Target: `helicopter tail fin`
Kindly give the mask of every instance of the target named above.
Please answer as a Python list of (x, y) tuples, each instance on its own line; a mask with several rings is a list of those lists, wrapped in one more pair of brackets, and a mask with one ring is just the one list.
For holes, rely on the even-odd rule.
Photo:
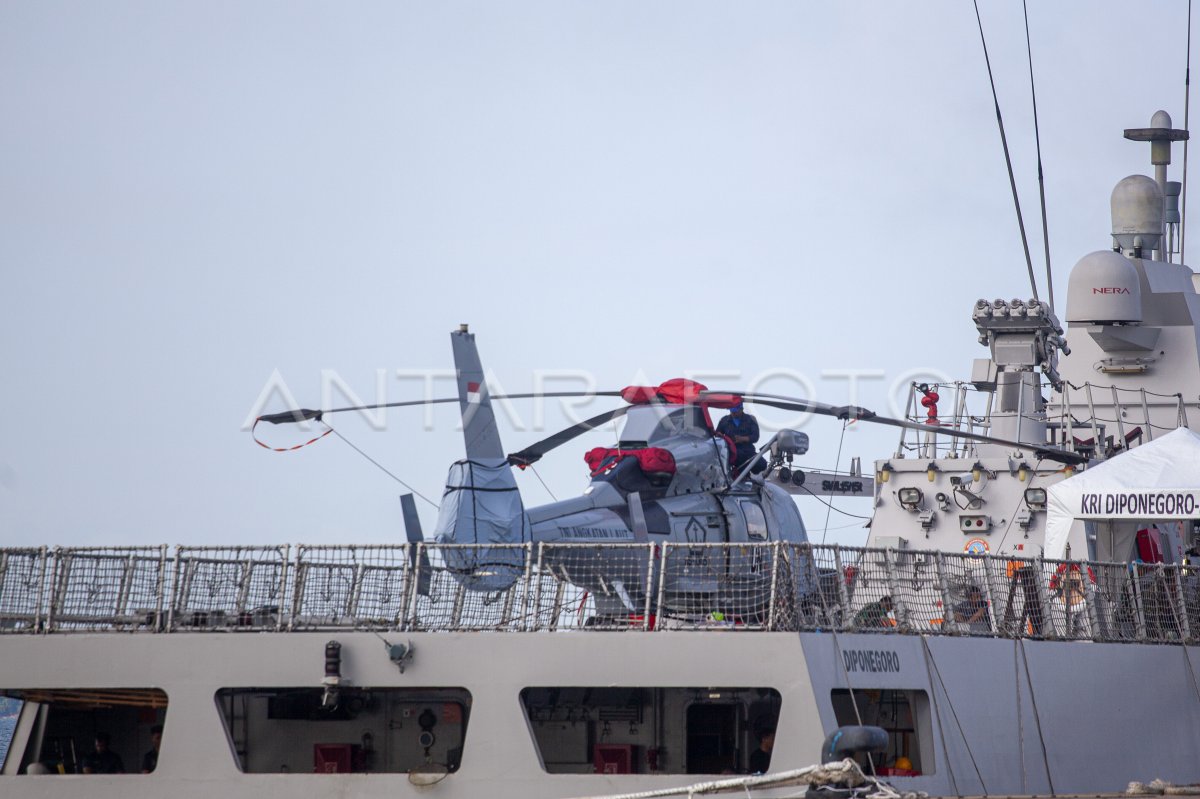
[(472, 545), (464, 548), (448, 547), (442, 551), (453, 577), (468, 589), (491, 592), (505, 590), (523, 574), (525, 551), (520, 545), (528, 540), (528, 523), (514, 475), (503, 450), (474, 337), (464, 326), (451, 334), (458, 384), (466, 458), (451, 465), (434, 534), (438, 544)]
[(474, 335), (468, 332), (467, 326), (463, 325), (451, 335), (467, 459), (488, 462), (501, 461), (506, 458), (501, 442)]

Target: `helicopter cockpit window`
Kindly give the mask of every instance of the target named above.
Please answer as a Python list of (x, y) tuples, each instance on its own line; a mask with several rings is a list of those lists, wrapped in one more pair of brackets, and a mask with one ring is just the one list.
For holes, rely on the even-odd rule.
[(747, 536), (753, 540), (767, 540), (767, 524), (763, 510), (759, 503), (749, 500), (742, 500), (740, 505), (746, 524)]
[(625, 425), (620, 436), (620, 446), (633, 449), (647, 446), (668, 437), (686, 433), (707, 434), (702, 410), (697, 406), (691, 406), (668, 408), (658, 405), (646, 405), (632, 408), (627, 414)]

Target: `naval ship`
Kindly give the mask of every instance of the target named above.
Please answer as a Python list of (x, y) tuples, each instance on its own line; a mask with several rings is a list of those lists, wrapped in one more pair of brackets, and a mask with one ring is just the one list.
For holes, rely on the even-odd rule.
[[(304, 797), (308, 796), (575, 797), (666, 791), (716, 777), (786, 772), (820, 761), (827, 736), (863, 724), (885, 730), (887, 745), (857, 757), (898, 788), (940, 795), (1058, 795), (1118, 792), (1132, 779), (1200, 782), (1200, 575), (1194, 569), (1200, 481), (1186, 455), (1200, 447), (1188, 421), (1200, 408), (1200, 302), (1196, 275), (1180, 261), (1179, 183), (1166, 180), (1172, 142), (1187, 137), (1161, 112), (1125, 137), (1150, 144), (1156, 175), (1125, 177), (1112, 193), (1113, 229), (1071, 271), (1064, 325), (1042, 300), (981, 300), (964, 314), (987, 351), (961, 383), (914, 386), (896, 449), (870, 472), (831, 475), (803, 469), (803, 435), (783, 430), (760, 451), (767, 470), (731, 472), (732, 444), (714, 431), (707, 410), (742, 400), (693, 385), (626, 390), (626, 425), (615, 446), (587, 453), (593, 480), (584, 496), (526, 510), (510, 472), (533, 456), (503, 456), (473, 334), (452, 333), (468, 457), (452, 467), (434, 537), (421, 535), (409, 497), (410, 540), (390, 546), (11, 547), (0, 551), (0, 713), (6, 721), (0, 789), (5, 797)], [(874, 497), (866, 547), (812, 544), (790, 494)], [(874, 417), (863, 408), (832, 409), (847, 423)]]

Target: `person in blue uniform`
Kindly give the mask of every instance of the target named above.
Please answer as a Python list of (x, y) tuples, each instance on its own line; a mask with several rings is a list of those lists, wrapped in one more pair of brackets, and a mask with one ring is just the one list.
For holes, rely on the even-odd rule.
[[(735, 472), (740, 473), (756, 454), (756, 444), (760, 436), (759, 426), (755, 417), (744, 412), (743, 404), (739, 403), (730, 408), (730, 413), (719, 421), (716, 432), (727, 436), (733, 441), (736, 448), (736, 459)], [(759, 473), (765, 469), (766, 463), (760, 459), (755, 462), (752, 472)]]

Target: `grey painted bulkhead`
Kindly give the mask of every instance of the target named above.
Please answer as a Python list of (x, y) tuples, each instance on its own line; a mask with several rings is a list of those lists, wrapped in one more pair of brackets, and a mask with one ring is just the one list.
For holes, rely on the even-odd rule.
[[(927, 791), (934, 795), (1022, 795), (1050, 793), (1069, 794), (1122, 792), (1130, 781), (1160, 778), (1177, 783), (1200, 782), (1200, 698), (1194, 676), (1200, 664), (1200, 650), (1174, 646), (892, 635), (800, 633), (824, 729), (837, 727), (830, 695), (835, 688), (924, 690), (930, 699), (927, 730), (935, 756), (933, 775), (892, 779), (898, 787)], [(876, 671), (848, 666), (846, 652), (883, 652), (890, 655)]]
[[(373, 633), (327, 632), (150, 635), (88, 634), (5, 636), (0, 646), (0, 688), (17, 689), (158, 687), (167, 693), (169, 702), (158, 769), (151, 775), (0, 776), (0, 794), (9, 799), (125, 799), (129, 797), (299, 799), (306, 797), (532, 797), (590, 796), (691, 784), (704, 776), (681, 774), (585, 775), (545, 773), (519, 700), (521, 689), (533, 686), (770, 686), (783, 695), (772, 771), (803, 767), (817, 760), (824, 733), (807, 675), (801, 642), (795, 633), (675, 632), (415, 633), (404, 637), (415, 645), (415, 656), (403, 674), (390, 662), (381, 641)], [(422, 788), (411, 785), (406, 774), (242, 774), (237, 768), (214, 697), (221, 687), (320, 686), (324, 644), (334, 638), (342, 644), (343, 676), (352, 686), (461, 687), (471, 692), (472, 699), (461, 768), (436, 785)]]

